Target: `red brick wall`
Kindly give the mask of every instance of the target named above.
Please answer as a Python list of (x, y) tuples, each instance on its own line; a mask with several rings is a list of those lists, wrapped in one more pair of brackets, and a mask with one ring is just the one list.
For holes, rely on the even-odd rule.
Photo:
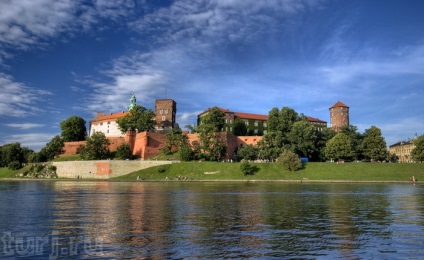
[(73, 155), (81, 153), (80, 152), (81, 147), (86, 145), (86, 141), (80, 141), (76, 142), (65, 142), (64, 144), (64, 149), (63, 147), (64, 152), (59, 156), (66, 156)]

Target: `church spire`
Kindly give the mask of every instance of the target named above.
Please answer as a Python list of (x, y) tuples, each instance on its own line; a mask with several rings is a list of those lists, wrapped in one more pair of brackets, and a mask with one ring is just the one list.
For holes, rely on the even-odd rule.
[(128, 106), (128, 111), (131, 111), (134, 106), (136, 106), (136, 98), (134, 92), (130, 99), (130, 102)]

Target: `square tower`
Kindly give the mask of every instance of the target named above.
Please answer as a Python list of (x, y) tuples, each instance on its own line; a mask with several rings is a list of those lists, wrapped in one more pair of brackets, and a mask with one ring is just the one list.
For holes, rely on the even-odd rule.
[(161, 99), (155, 101), (156, 126), (156, 130), (161, 131), (169, 129), (176, 127), (175, 120), (176, 122), (176, 103), (174, 100), (170, 99)]

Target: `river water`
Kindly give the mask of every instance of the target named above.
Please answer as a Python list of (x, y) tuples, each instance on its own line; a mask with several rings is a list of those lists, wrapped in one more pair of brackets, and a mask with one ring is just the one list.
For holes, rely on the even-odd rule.
[(416, 259), (424, 256), (424, 186), (407, 184), (350, 184), (332, 183), (324, 184), (259, 182), (255, 183), (217, 182), (128, 182), (36, 181), (1, 181), (0, 186), (0, 258), (79, 259), (83, 258), (92, 259), (208, 259), (231, 258), (278, 259), (285, 258), (318, 259), (339, 258), (362, 259), (391, 259), (395, 258)]

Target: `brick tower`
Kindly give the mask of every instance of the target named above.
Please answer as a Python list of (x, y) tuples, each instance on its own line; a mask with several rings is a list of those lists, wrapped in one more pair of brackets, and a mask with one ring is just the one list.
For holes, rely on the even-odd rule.
[(344, 126), (349, 126), (349, 107), (343, 103), (339, 101), (338, 102), (333, 105), (333, 106), (329, 108), (330, 112), (330, 123), (331, 129), (332, 129), (337, 132), (339, 132), (341, 127)]
[(156, 130), (161, 131), (167, 130), (176, 127), (175, 121), (176, 119), (176, 103), (174, 100), (170, 99), (161, 99), (155, 101), (155, 112), (156, 116), (155, 118), (157, 123), (156, 126)]

